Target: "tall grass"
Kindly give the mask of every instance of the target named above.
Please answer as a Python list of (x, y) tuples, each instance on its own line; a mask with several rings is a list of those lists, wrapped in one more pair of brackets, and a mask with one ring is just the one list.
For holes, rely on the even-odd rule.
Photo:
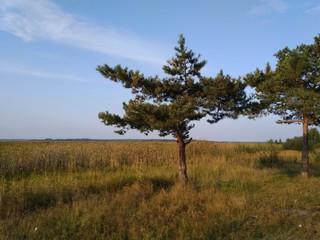
[(175, 143), (161, 142), (0, 142), (0, 239), (320, 239), (320, 193), (319, 164), (317, 151), (311, 155), (312, 177), (304, 179), (299, 176), (299, 151), (283, 151), (279, 145), (263, 144), (237, 144), (196, 141), (189, 144), (187, 150), (188, 172), (191, 183), (186, 187), (176, 184), (178, 177)]
[(172, 150), (174, 146), (168, 143), (153, 143), (125, 142), (43, 142), (0, 142), (0, 172), (1, 176), (7, 178), (26, 177), (32, 174), (45, 174), (55, 172), (72, 172), (90, 169), (99, 169), (107, 167), (130, 166), (157, 164), (163, 164), (174, 159), (175, 155)]

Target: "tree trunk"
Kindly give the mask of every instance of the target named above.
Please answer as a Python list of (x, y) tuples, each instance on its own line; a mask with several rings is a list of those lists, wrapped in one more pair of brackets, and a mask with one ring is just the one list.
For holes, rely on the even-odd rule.
[(189, 141), (185, 142), (184, 139), (184, 135), (177, 129), (176, 128), (176, 132), (178, 151), (178, 155), (179, 173), (179, 181), (184, 185), (186, 185), (188, 182), (187, 172), (186, 157), (186, 145), (190, 143), (192, 139), (192, 137)]
[(308, 149), (308, 119), (306, 118), (304, 118), (303, 123), (303, 144), (302, 151), (301, 168), (301, 176), (304, 177), (308, 177), (309, 173), (309, 166)]
[(185, 150), (186, 148), (186, 144), (185, 144), (183, 139), (178, 139), (177, 143), (178, 145), (178, 154), (179, 172), (179, 177), (180, 183), (184, 184), (185, 186), (188, 182), (187, 171), (186, 158), (186, 154)]

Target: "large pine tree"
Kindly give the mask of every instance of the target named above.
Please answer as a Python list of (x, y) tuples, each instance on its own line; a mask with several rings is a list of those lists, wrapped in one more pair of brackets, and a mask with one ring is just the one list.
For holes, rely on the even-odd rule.
[(297, 122), (303, 124), (303, 142), (301, 172), (302, 176), (308, 176), (309, 169), (308, 156), (308, 126), (312, 125), (316, 126), (320, 125), (320, 36), (314, 38), (314, 43), (309, 45), (302, 44), (293, 49), (285, 48), (279, 51), (275, 55), (278, 60), (274, 71), (268, 63), (264, 71), (259, 69), (254, 72), (247, 75), (246, 80), (256, 91), (256, 95), (261, 107), (261, 112), (270, 113), (280, 115), (283, 119), (278, 123), (292, 123)]
[(200, 55), (197, 55), (185, 45), (185, 38), (181, 34), (177, 45), (175, 48), (175, 56), (168, 61), (163, 70), (169, 77), (161, 79), (158, 77), (146, 77), (138, 71), (129, 70), (118, 65), (114, 68), (107, 65), (99, 66), (96, 68), (103, 76), (115, 82), (121, 82), (125, 88), (130, 88), (135, 97), (127, 103), (123, 103), (123, 108), (125, 113), (122, 117), (108, 112), (100, 112), (99, 117), (104, 124), (118, 127), (117, 133), (123, 134), (130, 129), (135, 129), (147, 134), (155, 130), (159, 131), (160, 136), (173, 135), (177, 140), (179, 170), (179, 180), (184, 184), (188, 183), (186, 157), (186, 146), (193, 139), (189, 137), (189, 132), (195, 125), (191, 122), (200, 120), (208, 114), (212, 115), (212, 122), (216, 122), (226, 117), (236, 117), (241, 104), (238, 103), (245, 100), (244, 85), (238, 80), (233, 79), (229, 76), (224, 76), (222, 72), (215, 78), (206, 78), (201, 75), (201, 70), (206, 65), (206, 60), (200, 60)]

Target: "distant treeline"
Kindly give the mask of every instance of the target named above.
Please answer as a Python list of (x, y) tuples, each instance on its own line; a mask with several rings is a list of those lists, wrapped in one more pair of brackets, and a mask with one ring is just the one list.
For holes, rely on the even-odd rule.
[[(283, 148), (286, 150), (299, 150), (299, 152), (302, 148), (303, 142), (303, 138), (301, 137), (295, 137), (293, 138), (289, 138), (284, 142), (282, 142), (280, 138), (280, 140), (272, 140), (272, 139), (268, 141), (269, 143), (282, 144)], [(320, 135), (319, 131), (315, 128), (313, 128), (309, 130), (308, 139), (309, 139), (308, 144), (309, 150), (311, 151), (315, 149), (320, 147)]]

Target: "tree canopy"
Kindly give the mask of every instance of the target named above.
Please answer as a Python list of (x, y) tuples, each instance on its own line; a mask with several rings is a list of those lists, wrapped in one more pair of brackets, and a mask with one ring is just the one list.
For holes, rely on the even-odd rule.
[(106, 65), (97, 67), (97, 70), (104, 76), (115, 82), (121, 82), (125, 88), (131, 88), (135, 98), (129, 101), (129, 103), (123, 103), (123, 108), (125, 112), (124, 116), (122, 117), (106, 112), (99, 113), (99, 118), (107, 125), (113, 125), (119, 128), (118, 133), (123, 134), (130, 129), (136, 129), (146, 134), (156, 130), (160, 131), (160, 136), (173, 135), (173, 136), (182, 135), (184, 140), (189, 137), (189, 130), (195, 126), (189, 122), (200, 119), (206, 115), (202, 110), (199, 100), (200, 94), (200, 81), (202, 78), (200, 71), (205, 65), (206, 61), (200, 61), (200, 56), (195, 56), (192, 50), (188, 50), (185, 46), (185, 38), (181, 35), (179, 41), (179, 46), (175, 47), (176, 56), (166, 62), (169, 64), (164, 66), (163, 69), (170, 77), (162, 79), (158, 77), (146, 77), (138, 71), (128, 70), (128, 68), (123, 68), (119, 65), (113, 68)]
[(294, 49), (285, 48), (277, 52), (275, 55), (278, 60), (274, 71), (268, 63), (265, 70), (258, 69), (253, 73), (246, 75), (246, 82), (256, 89), (256, 96), (260, 103), (261, 109), (282, 116), (284, 120), (299, 120), (308, 119), (309, 124), (316, 125), (320, 125), (320, 40), (320, 36), (314, 38), (314, 43), (309, 45), (302, 44)]
[(184, 36), (180, 35), (178, 45), (174, 48), (175, 54), (162, 69), (169, 76), (161, 79), (157, 76), (151, 77), (146, 77), (138, 71), (134, 71), (120, 65), (113, 67), (108, 65), (98, 66), (97, 69), (103, 76), (115, 82), (120, 82), (126, 88), (130, 88), (135, 97), (127, 103), (123, 103), (123, 108), (125, 113), (122, 117), (108, 112), (100, 112), (98, 116), (104, 124), (117, 127), (116, 133), (123, 134), (130, 129), (136, 129), (143, 133), (147, 134), (155, 130), (159, 131), (159, 136), (164, 136), (171, 135), (177, 139), (178, 147), (179, 171), (180, 180), (185, 183), (187, 182), (185, 147), (190, 142), (189, 135), (190, 130), (194, 127), (193, 121), (198, 121), (209, 114), (211, 117), (210, 122), (215, 123), (226, 117), (236, 118), (242, 110), (245, 103), (247, 103), (246, 95), (244, 91), (245, 85), (239, 79), (235, 79), (227, 75), (225, 76), (222, 71), (214, 78), (202, 76), (201, 71), (206, 64), (206, 60), (200, 60), (200, 54), (197, 55), (186, 46)]

